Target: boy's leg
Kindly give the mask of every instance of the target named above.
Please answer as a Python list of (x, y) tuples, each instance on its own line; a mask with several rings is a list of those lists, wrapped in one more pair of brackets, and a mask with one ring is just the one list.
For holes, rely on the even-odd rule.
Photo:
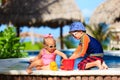
[(101, 61), (99, 60), (95, 60), (97, 61), (87, 63), (85, 67), (85, 69), (88, 69), (92, 67), (96, 67), (95, 66), (99, 68), (100, 69), (102, 69)]
[(103, 61), (102, 65), (103, 69), (108, 69), (108, 67), (104, 61)]
[(100, 69), (102, 69), (102, 64), (101, 64), (103, 61), (101, 57), (92, 56), (88, 56), (88, 57), (81, 61), (78, 65), (78, 69), (81, 70), (90, 69), (88, 68), (96, 67), (96, 66)]

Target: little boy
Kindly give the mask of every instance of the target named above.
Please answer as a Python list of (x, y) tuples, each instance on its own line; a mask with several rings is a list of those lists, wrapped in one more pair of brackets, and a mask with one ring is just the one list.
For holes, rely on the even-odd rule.
[(70, 27), (70, 29), (69, 33), (76, 39), (80, 40), (80, 42), (78, 46), (70, 58), (71, 59), (75, 59), (80, 57), (84, 57), (84, 58), (80, 63), (79, 61), (78, 68), (79, 70), (83, 70), (88, 69), (94, 67), (98, 67), (100, 69), (107, 69), (108, 67), (103, 60), (103, 49), (100, 43), (94, 38), (87, 34), (86, 35), (86, 30), (84, 26), (81, 22), (73, 22)]

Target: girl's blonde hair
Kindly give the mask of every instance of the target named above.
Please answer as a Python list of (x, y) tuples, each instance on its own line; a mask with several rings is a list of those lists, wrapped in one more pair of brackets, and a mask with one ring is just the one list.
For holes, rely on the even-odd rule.
[(52, 41), (55, 43), (56, 43), (56, 40), (54, 38), (50, 37), (46, 38), (43, 39), (43, 44), (47, 44), (45, 43)]
[(52, 41), (56, 43), (56, 42), (52, 35), (50, 34), (46, 35), (45, 35), (43, 40), (43, 44), (47, 44), (45, 43)]

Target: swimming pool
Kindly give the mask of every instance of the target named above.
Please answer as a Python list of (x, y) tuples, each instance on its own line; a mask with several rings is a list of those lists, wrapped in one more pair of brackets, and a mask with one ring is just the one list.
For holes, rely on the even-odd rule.
[[(120, 51), (105, 51), (105, 53), (104, 57), (103, 57), (105, 61), (109, 68), (120, 68)], [(74, 49), (69, 49), (71, 50), (67, 49), (69, 50), (60, 50), (63, 52), (66, 54), (67, 54), (68, 57), (73, 53)], [(40, 52), (38, 51), (27, 51), (30, 57), (31, 56), (35, 56)], [(59, 59), (61, 57), (57, 56), (57, 59), (59, 63)], [(79, 59), (78, 58), (77, 63), (74, 64), (76, 64), (81, 60)], [(61, 64), (57, 64), (59, 65)], [(75, 68), (76, 70), (76, 67)]]
[[(108, 52), (110, 51), (104, 52), (106, 53), (104, 57), (105, 61), (106, 61), (110, 68), (107, 70), (84, 70), (86, 71), (78, 70), (65, 71), (63, 70), (54, 71), (48, 70), (33, 70), (33, 74), (28, 75), (26, 72), (26, 68), (27, 68), (29, 64), (28, 63), (29, 59), (37, 55), (39, 51), (29, 51), (29, 56), (30, 56), (32, 57), (22, 58), (16, 58), (4, 59), (0, 59), (0, 64), (3, 64), (1, 65), (0, 66), (0, 80), (2, 79), (7, 80), (14, 79), (18, 80), (19, 79), (21, 80), (26, 79), (24, 80), (32, 79), (30, 80), (34, 79), (38, 80), (39, 79), (44, 79), (48, 80), (52, 78), (55, 79), (53, 78), (57, 79), (56, 78), (60, 80), (63, 78), (64, 79), (77, 79), (75, 80), (79, 79), (83, 79), (87, 80), (93, 78), (91, 79), (99, 80), (97, 79), (102, 80), (111, 80), (113, 79), (118, 80), (120, 75), (120, 59), (119, 54), (120, 56), (120, 51), (112, 51)], [(74, 51), (72, 50), (73, 51), (69, 50), (65, 50), (62, 52), (66, 52), (68, 56)], [(112, 56), (111, 54), (112, 52)]]

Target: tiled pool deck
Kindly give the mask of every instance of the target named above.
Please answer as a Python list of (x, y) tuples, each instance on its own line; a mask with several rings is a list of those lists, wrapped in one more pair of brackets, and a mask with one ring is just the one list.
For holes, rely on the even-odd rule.
[[(51, 77), (53, 77), (49, 79), (48, 80), (57, 80), (59, 79), (53, 79), (54, 76), (55, 77), (61, 78), (59, 80), (68, 80), (72, 77), (74, 78), (70, 80), (88, 80), (90, 79), (83, 79), (82, 78), (87, 76), (87, 78), (90, 78), (92, 77), (95, 78), (90, 80), (94, 80), (120, 80), (120, 68), (110, 68), (107, 70), (74, 70), (68, 71), (60, 70), (56, 71), (46, 70), (33, 70), (33, 73), (29, 75), (30, 74), (27, 74), (25, 70), (26, 70), (27, 65), (28, 67), (28, 62), (27, 64), (25, 63), (31, 58), (13, 58), (15, 59), (11, 58), (13, 59), (0, 59), (0, 80), (18, 80), (16, 79), (11, 78), (11, 76), (16, 76), (20, 78), (22, 78), (19, 76), (29, 76), (29, 79), (32, 75), (32, 78), (36, 76), (38, 77), (39, 75), (39, 78), (43, 78), (47, 76), (48, 78)], [(4, 77), (7, 76), (8, 78), (3, 79), (3, 77)], [(37, 80), (44, 80), (42, 79), (34, 79)], [(95, 79), (98, 77), (100, 77), (100, 79)], [(20, 80), (24, 80), (23, 77), (22, 79), (18, 79)], [(103, 79), (107, 77), (109, 79)], [(81, 78), (81, 79), (78, 79), (78, 77)], [(25, 62), (21, 62), (21, 61), (25, 61)], [(66, 79), (62, 79), (63, 77)], [(34, 80), (33, 78), (32, 80)], [(47, 79), (44, 79), (46, 80), (47, 80)]]

